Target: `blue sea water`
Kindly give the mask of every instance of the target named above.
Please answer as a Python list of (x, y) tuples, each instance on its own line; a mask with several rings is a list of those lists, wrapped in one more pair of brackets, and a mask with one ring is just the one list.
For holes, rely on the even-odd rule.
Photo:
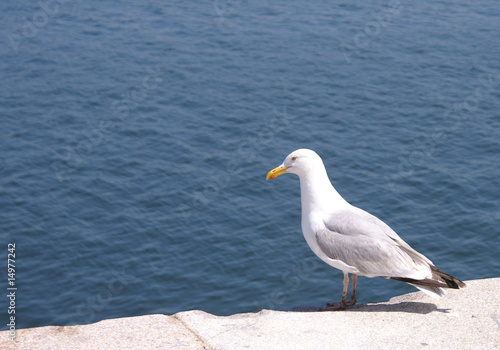
[[(110, 318), (198, 309), (219, 315), (257, 311), (263, 308), (286, 310), (296, 306), (319, 305), (340, 300), (343, 274), (318, 260), (306, 245), (300, 229), (300, 194), (298, 178), (290, 174), (266, 183), (265, 175), (296, 148), (312, 148), (322, 156), (333, 184), (348, 201), (382, 218), (416, 249), (430, 258), (439, 268), (463, 280), (499, 276), (500, 166), (500, 4), (496, 1), (284, 1), (82, 1), (1, 2), (0, 41), (0, 234), (3, 259), (0, 286), (7, 295), (7, 244), (16, 243), (16, 319), (18, 328), (91, 323)], [(401, 282), (359, 278), (358, 299), (361, 303), (382, 301), (416, 289)], [(0, 301), (0, 316), (7, 321), (8, 297)]]

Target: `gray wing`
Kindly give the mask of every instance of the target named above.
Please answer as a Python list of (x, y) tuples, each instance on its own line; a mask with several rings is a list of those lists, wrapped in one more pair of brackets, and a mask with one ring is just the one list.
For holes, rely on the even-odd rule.
[(372, 215), (356, 207), (351, 207), (350, 209), (332, 215), (324, 221), (327, 230), (316, 231), (316, 239), (323, 252), (332, 259), (339, 260), (358, 269), (362, 275), (373, 276), (402, 277), (415, 277), (420, 276), (428, 270), (432, 262), (424, 256), (413, 249), (405, 242), (384, 222)]

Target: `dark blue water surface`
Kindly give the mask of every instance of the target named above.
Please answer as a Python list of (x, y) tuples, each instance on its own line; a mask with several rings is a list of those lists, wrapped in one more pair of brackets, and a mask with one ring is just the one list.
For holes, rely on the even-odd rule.
[[(109, 318), (199, 309), (219, 315), (257, 311), (263, 308), (283, 310), (305, 305), (319, 305), (340, 299), (343, 274), (318, 260), (306, 245), (300, 229), (300, 194), (298, 178), (290, 174), (266, 183), (265, 174), (296, 148), (314, 148), (323, 158), (333, 184), (348, 201), (380, 217), (440, 268), (464, 280), (499, 276), (500, 230), (500, 3), (496, 1), (255, 1), (45, 1), (1, 2), (0, 40), (0, 220), (3, 291), (7, 295), (7, 243), (16, 243), (17, 328), (90, 323)], [(416, 290), (402, 282), (362, 278), (358, 285), (359, 302), (375, 302)], [(3, 297), (0, 304), (2, 319), (7, 319), (8, 299)]]

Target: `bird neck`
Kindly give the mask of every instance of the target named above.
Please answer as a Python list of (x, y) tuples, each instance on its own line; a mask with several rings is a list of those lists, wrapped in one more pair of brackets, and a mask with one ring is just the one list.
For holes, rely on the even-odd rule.
[(302, 215), (309, 215), (315, 212), (329, 214), (333, 210), (340, 209), (348, 204), (336, 190), (332, 185), (324, 168), (317, 171), (311, 172), (300, 177)]

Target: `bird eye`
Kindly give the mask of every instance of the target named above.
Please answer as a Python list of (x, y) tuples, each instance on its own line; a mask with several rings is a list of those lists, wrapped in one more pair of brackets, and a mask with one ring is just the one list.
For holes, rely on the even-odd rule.
[(294, 161), (298, 158), (295, 156), (290, 159), (293, 161)]

